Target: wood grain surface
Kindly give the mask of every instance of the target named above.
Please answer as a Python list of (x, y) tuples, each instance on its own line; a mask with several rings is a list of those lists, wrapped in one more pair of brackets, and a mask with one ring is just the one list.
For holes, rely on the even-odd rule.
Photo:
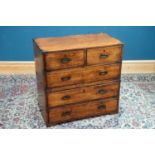
[(122, 58), (122, 46), (113, 46), (111, 47), (106, 47), (96, 48), (88, 49), (87, 52), (87, 64), (89, 65), (98, 64), (102, 64), (100, 63), (105, 64), (115, 62), (120, 62)]
[(86, 83), (98, 81), (102, 81), (108, 79), (116, 79), (120, 77), (120, 68), (121, 64), (117, 63), (118, 64), (103, 65), (91, 66), (75, 68), (65, 70), (61, 70), (57, 71), (49, 72), (46, 73), (47, 79), (47, 85), (49, 88), (56, 87), (61, 87), (63, 86), (76, 84), (81, 83)]
[(74, 103), (80, 102), (93, 100), (98, 99), (111, 97), (118, 96), (119, 87), (119, 83), (117, 82), (113, 82), (113, 83), (105, 85), (99, 85), (87, 87), (85, 87), (73, 89), (61, 91), (51, 93), (49, 92), (47, 96), (48, 100), (48, 106), (51, 107), (63, 105)]
[(42, 53), (38, 48), (34, 42), (34, 46), (35, 60), (35, 67), (37, 82), (38, 98), (38, 104), (42, 115), (44, 120), (45, 120), (46, 123), (48, 123), (48, 114), (47, 112), (48, 108), (47, 110), (46, 94), (45, 87), (46, 89), (46, 81), (45, 81), (46, 79), (44, 75), (44, 58)]
[(73, 51), (58, 52), (56, 53), (49, 53), (45, 55), (46, 66), (46, 70), (52, 70), (61, 69), (73, 67), (80, 66), (84, 65), (84, 50), (75, 50)]
[(38, 38), (34, 39), (34, 40), (42, 51), (45, 52), (55, 52), (69, 50), (77, 49), (90, 48), (96, 47), (109, 46), (117, 45), (122, 44), (120, 41), (104, 33), (98, 33), (100, 34), (96, 34), (78, 35), (70, 36), (60, 37), (42, 38)]
[(74, 104), (61, 107), (54, 108), (49, 111), (49, 123), (54, 125), (55, 124), (69, 121), (79, 119), (95, 116), (107, 114), (113, 113), (117, 113), (118, 109), (118, 105), (117, 99), (110, 99), (106, 100), (101, 100), (88, 102), (84, 103), (76, 104), (74, 106)]

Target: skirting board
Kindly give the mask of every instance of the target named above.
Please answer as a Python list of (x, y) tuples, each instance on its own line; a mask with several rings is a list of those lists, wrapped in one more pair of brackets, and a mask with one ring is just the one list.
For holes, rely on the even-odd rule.
[(122, 66), (122, 73), (155, 73), (155, 60), (131, 60), (127, 61), (123, 61)]
[[(35, 66), (33, 61), (0, 61), (0, 74), (35, 74)], [(155, 60), (131, 60), (127, 61), (123, 61), (122, 66), (122, 73), (155, 73)]]

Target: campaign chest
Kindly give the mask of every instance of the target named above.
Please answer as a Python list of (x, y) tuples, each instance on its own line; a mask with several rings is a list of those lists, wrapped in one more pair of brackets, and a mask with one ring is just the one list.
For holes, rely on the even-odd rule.
[(120, 75), (121, 77), (122, 52), (123, 44), (118, 40), (104, 33), (100, 33), (98, 34), (94, 34), (80, 35), (60, 37), (46, 38), (38, 38), (34, 39), (35, 62), (37, 83), (38, 93), (38, 101), (41, 113), (45, 121), (47, 126), (53, 125), (65, 122), (97, 116), (108, 114), (113, 114), (118, 113), (119, 105)]

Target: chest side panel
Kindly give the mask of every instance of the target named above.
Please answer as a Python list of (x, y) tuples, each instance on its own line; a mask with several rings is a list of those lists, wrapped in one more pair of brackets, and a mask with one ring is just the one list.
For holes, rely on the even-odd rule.
[(45, 91), (46, 87), (46, 83), (44, 73), (44, 56), (43, 54), (39, 49), (35, 43), (34, 44), (35, 61), (36, 75), (37, 82), (38, 98), (38, 104), (42, 115), (46, 123), (48, 123), (48, 114), (47, 110), (48, 112), (47, 106), (46, 95)]

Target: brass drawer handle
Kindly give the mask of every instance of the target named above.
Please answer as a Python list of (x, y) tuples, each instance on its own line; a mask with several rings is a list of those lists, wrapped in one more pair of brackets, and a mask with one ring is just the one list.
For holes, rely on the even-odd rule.
[(107, 91), (103, 89), (101, 89), (97, 92), (100, 94), (105, 94)]
[(62, 112), (61, 116), (63, 117), (71, 115), (71, 111), (64, 111), (66, 112)]
[(71, 58), (62, 58), (61, 61), (61, 63), (67, 63), (71, 61)]
[(104, 58), (103, 59), (108, 57), (108, 54), (102, 53), (101, 55), (100, 53), (100, 58)]
[(67, 100), (71, 98), (71, 96), (67, 95), (65, 96), (64, 97), (63, 95), (62, 100)]
[(106, 105), (104, 103), (103, 105), (99, 105), (98, 104), (97, 109), (101, 110), (102, 109), (106, 109)]
[(65, 76), (67, 77), (62, 77), (61, 80), (64, 81), (70, 80), (72, 78), (69, 76)]
[(99, 75), (105, 75), (109, 72), (106, 71), (99, 71)]

